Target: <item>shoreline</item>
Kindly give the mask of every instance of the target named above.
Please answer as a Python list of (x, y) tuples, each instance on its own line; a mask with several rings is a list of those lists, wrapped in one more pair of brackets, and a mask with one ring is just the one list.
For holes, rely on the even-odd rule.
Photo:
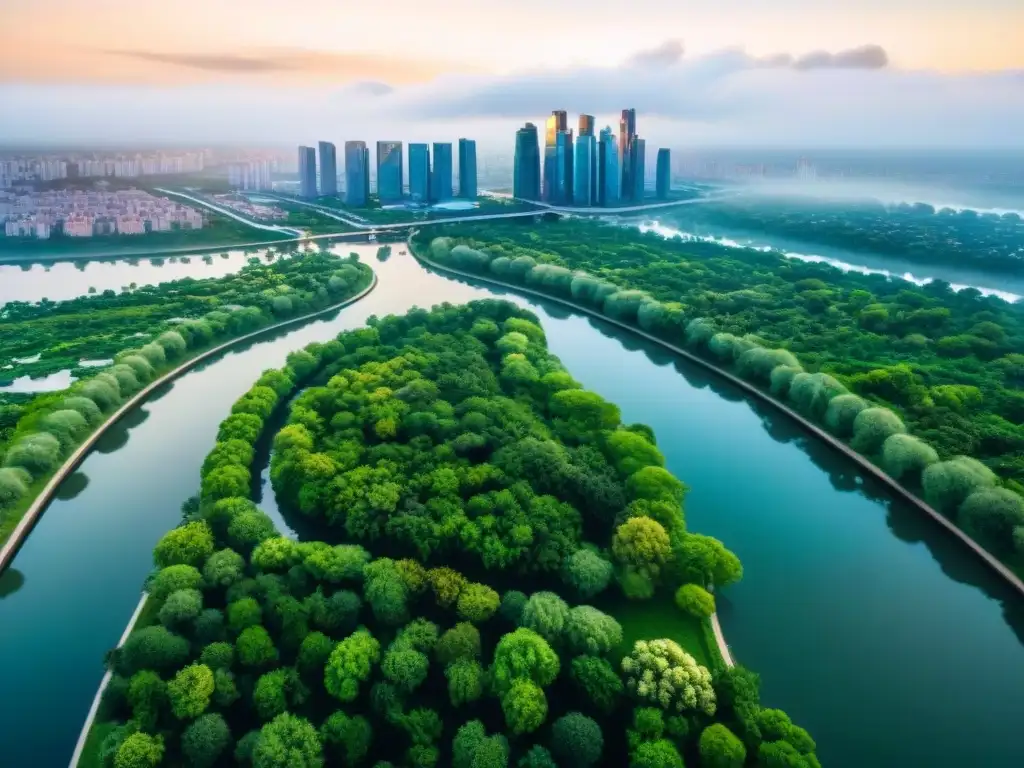
[(408, 248), (413, 257), (425, 265), (437, 271), (499, 286), (514, 292), (523, 293), (566, 306), (576, 311), (596, 318), (637, 335), (719, 376), (755, 398), (776, 408), (792, 419), (812, 436), (818, 438), (856, 463), (860, 469), (882, 483), (899, 497), (925, 514), (958, 539), (1023, 597), (1024, 582), (965, 532), (860, 454), (783, 403), (744, 380), (683, 348), (661, 339), (639, 328), (606, 316), (594, 309), (526, 287), (504, 282), (490, 276), (483, 276), (440, 264), (415, 252), (409, 242)]
[(159, 387), (176, 379), (200, 363), (244, 341), (255, 339), (266, 333), (288, 327), (346, 307), (362, 299), (376, 288), (378, 283), (377, 273), (371, 269), (372, 278), (369, 285), (357, 294), (339, 303), (317, 311), (276, 323), (224, 342), (184, 361), (143, 388), (114, 412), (85, 439), (56, 471), (27, 509), (7, 540), (0, 549), (0, 573), (4, 572), (14, 559), (21, 546), (63, 482), (85, 459), (108, 429), (141, 404)]

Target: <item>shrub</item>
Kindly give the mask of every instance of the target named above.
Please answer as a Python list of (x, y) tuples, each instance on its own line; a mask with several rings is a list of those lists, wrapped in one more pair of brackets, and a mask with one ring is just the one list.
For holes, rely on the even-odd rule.
[(851, 447), (858, 452), (866, 454), (873, 454), (879, 451), (887, 438), (895, 434), (905, 433), (906, 429), (901, 419), (890, 410), (885, 408), (871, 407), (859, 412), (854, 421)]
[(772, 370), (770, 376), (770, 390), (771, 394), (780, 399), (788, 397), (792, 382), (796, 375), (803, 373), (803, 369), (798, 365), (780, 365)]
[(703, 730), (699, 742), (699, 748), (701, 759), (701, 765), (710, 768), (742, 768), (746, 759), (746, 749), (742, 741), (733, 734), (724, 724), (714, 723)]
[(27, 471), (19, 467), (0, 468), (0, 508), (11, 506), (27, 494), (31, 476)]
[(5, 467), (21, 468), (34, 476), (44, 475), (57, 467), (59, 463), (61, 450), (60, 442), (55, 436), (44, 432), (29, 435), (20, 439), (11, 446), (4, 458)]
[(520, 624), (528, 629), (532, 630), (550, 642), (557, 641), (565, 629), (569, 613), (569, 608), (565, 601), (555, 593), (544, 591), (533, 594), (526, 603), (521, 616)]
[(591, 606), (581, 605), (570, 609), (565, 625), (565, 636), (575, 652), (584, 654), (597, 655), (610, 652), (622, 642), (622, 627), (613, 617)]
[(1024, 498), (1012, 491), (1005, 488), (982, 488), (969, 495), (961, 506), (958, 517), (959, 521), (968, 531), (981, 537), (998, 551), (1008, 554), (1013, 550), (1013, 542), (1014, 530), (1024, 524)]
[(938, 455), (934, 448), (918, 438), (904, 433), (897, 433), (887, 437), (882, 446), (882, 465), (886, 472), (896, 479), (902, 479), (909, 476), (917, 478), (929, 466), (938, 461)]
[(42, 422), (43, 429), (57, 437), (64, 451), (69, 451), (88, 433), (88, 422), (82, 414), (74, 410), (66, 409), (52, 412), (45, 417)]
[(788, 396), (798, 411), (815, 420), (821, 420), (824, 415), (831, 400), (836, 396), (847, 393), (846, 388), (830, 375), (822, 373), (807, 373), (801, 372), (793, 376), (789, 389)]
[(622, 669), (626, 677), (626, 689), (642, 702), (659, 706), (663, 709), (678, 712), (695, 710), (713, 716), (716, 710), (716, 699), (709, 671), (700, 665), (675, 642), (666, 639), (637, 641), (631, 654), (622, 660)]
[(743, 352), (737, 360), (737, 368), (740, 375), (746, 378), (765, 383), (771, 382), (773, 372), (780, 366), (799, 368), (799, 363), (792, 353), (784, 349), (769, 349), (761, 347), (754, 347)]
[(154, 342), (145, 345), (139, 350), (139, 354), (151, 364), (154, 368), (158, 368), (164, 365), (167, 360), (167, 354), (163, 346)]
[(542, 725), (547, 716), (548, 709), (547, 700), (542, 689), (529, 679), (520, 679), (513, 682), (511, 686), (501, 697), (501, 704), (507, 726), (514, 734), (518, 735), (534, 731)]
[(110, 410), (115, 406), (119, 404), (121, 400), (119, 390), (108, 382), (99, 380), (95, 378), (83, 383), (78, 391), (78, 395), (94, 402), (98, 407), (104, 411)]
[(869, 408), (869, 404), (859, 396), (849, 393), (836, 396), (829, 402), (825, 415), (825, 424), (832, 433), (840, 437), (847, 437), (853, 434), (855, 420), (861, 412)]
[(187, 759), (188, 765), (197, 768), (209, 768), (215, 764), (220, 756), (231, 744), (230, 730), (221, 714), (212, 713), (201, 716), (188, 727), (182, 735), (182, 752)]
[(624, 690), (623, 684), (619, 676), (609, 662), (602, 658), (591, 656), (578, 656), (571, 661), (571, 678), (587, 699), (593, 703), (597, 709), (606, 714), (611, 712), (615, 707)]
[(560, 760), (562, 765), (584, 768), (595, 764), (600, 760), (604, 743), (600, 726), (592, 719), (579, 712), (571, 712), (556, 720), (552, 727), (551, 742), (552, 753)]
[(120, 359), (120, 363), (131, 369), (134, 375), (139, 382), (149, 382), (155, 374), (153, 367), (147, 359), (138, 354), (132, 354), (124, 357)]
[(929, 504), (940, 511), (953, 512), (975, 491), (996, 486), (996, 475), (986, 466), (977, 460), (966, 456), (959, 456), (950, 460), (932, 464), (925, 469), (922, 475), (922, 485), (925, 497)]
[(87, 397), (79, 396), (71, 396), (64, 399), (60, 408), (76, 411), (82, 415), (90, 425), (98, 425), (102, 420), (102, 412), (99, 406), (92, 400)]
[(186, 351), (187, 345), (185, 340), (180, 333), (173, 331), (166, 331), (157, 338), (155, 343), (164, 349), (165, 354), (167, 359), (174, 359), (178, 357)]
[(712, 321), (706, 318), (698, 318), (689, 322), (685, 331), (686, 342), (691, 346), (699, 347), (706, 345), (717, 332), (715, 327)]
[(685, 584), (680, 586), (675, 595), (676, 605), (684, 612), (699, 618), (707, 618), (715, 612), (715, 599), (705, 588), (695, 584)]
[(579, 597), (583, 599), (589, 599), (604, 591), (610, 582), (613, 574), (613, 565), (591, 549), (580, 549), (569, 556), (566, 560), (562, 570), (562, 577), (565, 582), (574, 589)]

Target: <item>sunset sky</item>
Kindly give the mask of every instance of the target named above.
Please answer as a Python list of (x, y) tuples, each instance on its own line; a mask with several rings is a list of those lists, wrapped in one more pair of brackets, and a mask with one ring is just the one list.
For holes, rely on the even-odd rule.
[[(418, 120), (426, 135), (465, 120), (481, 121), (482, 138), (558, 107), (610, 115), (617, 103), (651, 113), (653, 129), (700, 140), (758, 141), (747, 119), (767, 115), (763, 140), (850, 141), (859, 136), (909, 137), (924, 122), (967, 112), (961, 125), (940, 126), (943, 140), (954, 143), (1020, 141), (1019, 114), (1024, 108), (1024, 3), (1016, 0), (633, 0), (621, 3), (574, 0), (387, 0), (372, 4), (345, 0), (0, 0), (5, 42), (0, 48), (1, 140), (167, 138), (268, 141), (308, 140), (293, 111), (301, 109), (306, 130), (322, 131), (342, 120), (350, 130), (393, 133)], [(256, 118), (260, 105), (292, 115)], [(1017, 119), (1014, 132), (994, 123)], [(805, 109), (813, 119), (796, 121)]]

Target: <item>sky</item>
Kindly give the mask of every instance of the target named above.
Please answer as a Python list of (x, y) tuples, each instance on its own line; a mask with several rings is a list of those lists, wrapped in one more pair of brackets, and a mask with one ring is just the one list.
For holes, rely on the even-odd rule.
[(289, 143), (353, 139), (447, 140), (468, 134), (497, 151), (510, 144), (515, 128), (559, 108), (596, 114), (603, 125), (625, 107), (637, 108), (640, 135), (659, 145), (1024, 147), (1024, 44), (1024, 2), (1017, 0), (740, 0), (513, 0), (388, 0), (370, 4), (347, 0), (0, 0), (5, 42), (0, 48), (0, 143), (189, 142)]

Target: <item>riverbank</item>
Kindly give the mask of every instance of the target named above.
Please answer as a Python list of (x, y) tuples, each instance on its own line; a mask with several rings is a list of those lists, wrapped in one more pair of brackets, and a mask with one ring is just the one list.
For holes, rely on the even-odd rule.
[(0, 573), (2, 573), (14, 558), (21, 545), (63, 481), (77, 468), (107, 430), (144, 401), (161, 386), (177, 378), (200, 363), (240, 343), (258, 338), (267, 333), (293, 326), (351, 305), (363, 298), (375, 289), (378, 283), (377, 274), (371, 270), (371, 283), (359, 293), (339, 303), (320, 310), (273, 324), (222, 343), (188, 359), (147, 385), (98, 426), (55, 472), (20, 518), (11, 535), (0, 550)]
[(408, 247), (413, 256), (422, 263), (437, 271), (501, 287), (511, 291), (533, 296), (565, 306), (630, 332), (664, 348), (677, 355), (722, 378), (759, 401), (769, 404), (790, 418), (809, 434), (825, 443), (856, 463), (862, 471), (879, 481), (909, 504), (929, 517), (966, 546), (990, 568), (1001, 577), (1020, 595), (1024, 597), (1024, 582), (1007, 567), (979, 545), (975, 540), (949, 520), (864, 457), (839, 440), (759, 388), (685, 349), (670, 343), (627, 323), (609, 317), (595, 310), (565, 299), (532, 289), (440, 264), (416, 252), (410, 239)]

